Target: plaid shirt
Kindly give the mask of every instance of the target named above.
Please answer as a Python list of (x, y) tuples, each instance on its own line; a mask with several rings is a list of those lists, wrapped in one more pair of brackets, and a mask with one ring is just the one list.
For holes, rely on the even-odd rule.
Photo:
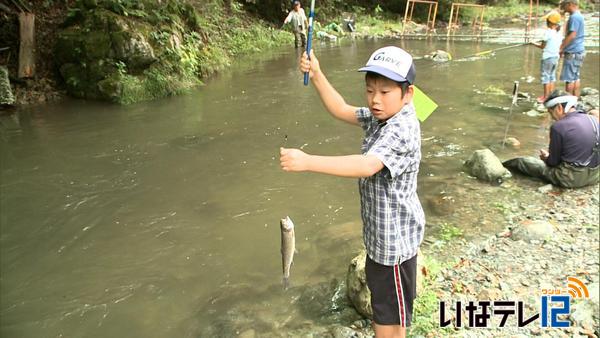
[(409, 104), (385, 122), (381, 122), (374, 117), (368, 108), (359, 108), (355, 113), (366, 134), (362, 146), (362, 154), (373, 155), (383, 162), (384, 168), (373, 176), (358, 179), (361, 202), (361, 214), (363, 222), (363, 240), (370, 258), (377, 263), (388, 266), (399, 264), (411, 258), (416, 254), (424, 234), (425, 217), (417, 193), (417, 178), (421, 156), (420, 126), (413, 105)]

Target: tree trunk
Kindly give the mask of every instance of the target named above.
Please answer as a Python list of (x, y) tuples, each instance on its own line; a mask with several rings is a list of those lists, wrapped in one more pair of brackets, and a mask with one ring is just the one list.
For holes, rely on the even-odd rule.
[(20, 34), (20, 42), (19, 59), (18, 78), (26, 78), (33, 77), (35, 72), (35, 32), (34, 25), (35, 17), (33, 13), (22, 12), (19, 14)]

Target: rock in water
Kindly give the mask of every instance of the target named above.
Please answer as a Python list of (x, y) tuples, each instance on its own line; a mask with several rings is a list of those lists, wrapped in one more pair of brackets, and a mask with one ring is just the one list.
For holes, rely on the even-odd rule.
[[(367, 286), (365, 268), (366, 250), (364, 250), (352, 260), (349, 266), (347, 276), (347, 295), (357, 312), (366, 318), (372, 319), (371, 294)], [(417, 256), (417, 265), (416, 282), (417, 294), (422, 293), (425, 287), (424, 281), (427, 277), (429, 273), (429, 268), (426, 263), (428, 261), (419, 249)]]
[(0, 105), (14, 105), (15, 101), (11, 88), (7, 68), (4, 66), (0, 66)]
[(521, 144), (519, 140), (513, 137), (507, 137), (505, 140), (504, 144), (513, 148), (519, 148)]
[(536, 117), (546, 115), (542, 112), (538, 112), (540, 111), (533, 109), (523, 113), (526, 115), (532, 117)]
[(464, 165), (470, 175), (474, 176), (481, 180), (489, 182), (495, 182), (499, 179), (504, 179), (512, 177), (510, 171), (504, 167), (500, 161), (490, 149), (482, 149), (474, 152)]
[(447, 52), (442, 50), (438, 50), (432, 54), (432, 60), (436, 62), (446, 62), (452, 59), (451, 55)]
[(481, 93), (488, 95), (503, 95), (501, 96), (507, 95), (505, 91), (500, 88), (491, 85), (484, 89), (485, 90)]
[(542, 104), (534, 104), (534, 109), (539, 112), (542, 113), (547, 113), (547, 108)]
[(363, 251), (352, 260), (349, 266), (347, 276), (347, 289), (348, 297), (355, 308), (361, 315), (368, 318), (372, 318), (372, 310), (370, 302), (371, 295), (366, 282), (365, 265), (366, 255), (366, 251)]

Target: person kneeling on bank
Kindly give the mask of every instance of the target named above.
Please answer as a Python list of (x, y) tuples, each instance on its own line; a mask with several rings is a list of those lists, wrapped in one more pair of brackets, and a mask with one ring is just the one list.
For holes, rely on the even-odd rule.
[(544, 105), (555, 122), (550, 129), (550, 141), (548, 151), (541, 149), (539, 159), (532, 157), (519, 157), (503, 162), (505, 167), (522, 173), (529, 176), (540, 178), (560, 187), (575, 188), (598, 183), (599, 173), (600, 132), (597, 119), (583, 112), (576, 109), (577, 103), (577, 98), (565, 92), (555, 90), (544, 100)]

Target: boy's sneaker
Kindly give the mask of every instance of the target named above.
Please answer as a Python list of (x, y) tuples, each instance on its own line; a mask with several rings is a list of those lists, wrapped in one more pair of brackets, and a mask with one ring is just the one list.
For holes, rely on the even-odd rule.
[(536, 98), (538, 104), (539, 102), (540, 104), (544, 102), (545, 101), (545, 97), (543, 95)]

